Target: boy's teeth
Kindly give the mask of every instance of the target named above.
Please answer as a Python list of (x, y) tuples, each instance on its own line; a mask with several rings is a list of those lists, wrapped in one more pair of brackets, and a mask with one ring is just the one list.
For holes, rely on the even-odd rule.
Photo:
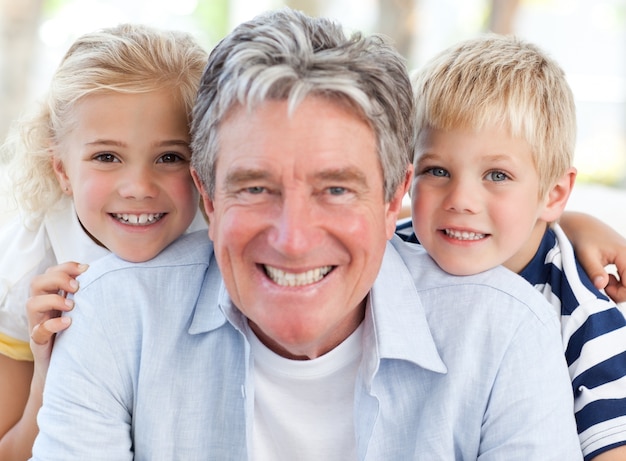
[(448, 229), (444, 229), (445, 234), (450, 237), (460, 240), (479, 240), (485, 238), (485, 234), (475, 233), (476, 232), (456, 231)]
[(265, 268), (267, 275), (277, 284), (283, 286), (291, 286), (289, 287), (308, 285), (319, 281), (332, 270), (332, 266), (326, 266), (300, 273), (291, 273), (266, 265)]
[(161, 219), (165, 215), (162, 213), (143, 213), (138, 215), (134, 214), (120, 213), (113, 213), (113, 216), (120, 221), (124, 222), (126, 224), (135, 225), (139, 226), (152, 224), (156, 222)]

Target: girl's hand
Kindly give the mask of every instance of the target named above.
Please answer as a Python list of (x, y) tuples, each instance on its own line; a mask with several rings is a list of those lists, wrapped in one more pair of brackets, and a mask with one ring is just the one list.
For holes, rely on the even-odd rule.
[(35, 373), (41, 374), (40, 378), (45, 380), (55, 335), (69, 327), (71, 319), (67, 317), (62, 317), (61, 313), (73, 310), (74, 302), (66, 297), (68, 293), (75, 293), (78, 289), (78, 283), (75, 278), (85, 271), (88, 266), (74, 262), (68, 262), (49, 268), (45, 273), (34, 278), (31, 284), (31, 295), (26, 304), (29, 328), (31, 338), (30, 342), (35, 362)]

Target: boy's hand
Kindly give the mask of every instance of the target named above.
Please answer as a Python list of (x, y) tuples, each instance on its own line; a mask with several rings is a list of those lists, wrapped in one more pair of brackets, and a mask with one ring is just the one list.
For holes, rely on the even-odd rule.
[(31, 295), (26, 304), (29, 327), (31, 334), (31, 348), (34, 356), (36, 373), (43, 374), (39, 377), (44, 379), (47, 371), (55, 334), (65, 329), (70, 325), (71, 319), (67, 317), (61, 317), (61, 313), (69, 311), (74, 307), (73, 301), (66, 298), (67, 293), (75, 293), (78, 289), (78, 283), (75, 278), (87, 269), (87, 265), (71, 262), (50, 267), (45, 273), (34, 278), (31, 284)]
[[(601, 221), (586, 214), (575, 212), (566, 212), (560, 222), (575, 248), (577, 256), (586, 272), (597, 288), (604, 289), (609, 296), (617, 303), (626, 302), (626, 238)], [(606, 269), (607, 265), (614, 265), (616, 276), (608, 273)]]

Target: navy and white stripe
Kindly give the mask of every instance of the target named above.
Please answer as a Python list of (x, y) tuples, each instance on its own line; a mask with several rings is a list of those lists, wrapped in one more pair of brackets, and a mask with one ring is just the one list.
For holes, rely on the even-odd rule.
[(545, 295), (560, 316), (562, 337), (566, 359), (572, 381), (575, 400), (575, 414), (584, 455), (586, 460), (612, 447), (626, 444), (626, 320), (622, 313), (610, 299), (595, 287), (578, 262), (571, 244), (559, 226), (555, 225), (547, 231), (534, 258), (520, 274)]

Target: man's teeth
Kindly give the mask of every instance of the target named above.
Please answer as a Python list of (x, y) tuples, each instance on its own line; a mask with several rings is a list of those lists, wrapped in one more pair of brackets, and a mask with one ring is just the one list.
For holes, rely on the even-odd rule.
[(136, 214), (118, 213), (111, 214), (118, 220), (126, 224), (135, 225), (139, 226), (152, 224), (156, 222), (161, 219), (164, 215), (164, 213), (145, 213), (137, 215)]
[(326, 266), (300, 273), (289, 273), (279, 269), (269, 266), (264, 266), (267, 274), (278, 285), (291, 287), (311, 284), (319, 281), (332, 270), (332, 266)]
[(473, 232), (460, 231), (456, 231), (449, 229), (444, 229), (444, 233), (449, 237), (460, 240), (479, 240), (485, 238), (486, 234), (482, 234)]

